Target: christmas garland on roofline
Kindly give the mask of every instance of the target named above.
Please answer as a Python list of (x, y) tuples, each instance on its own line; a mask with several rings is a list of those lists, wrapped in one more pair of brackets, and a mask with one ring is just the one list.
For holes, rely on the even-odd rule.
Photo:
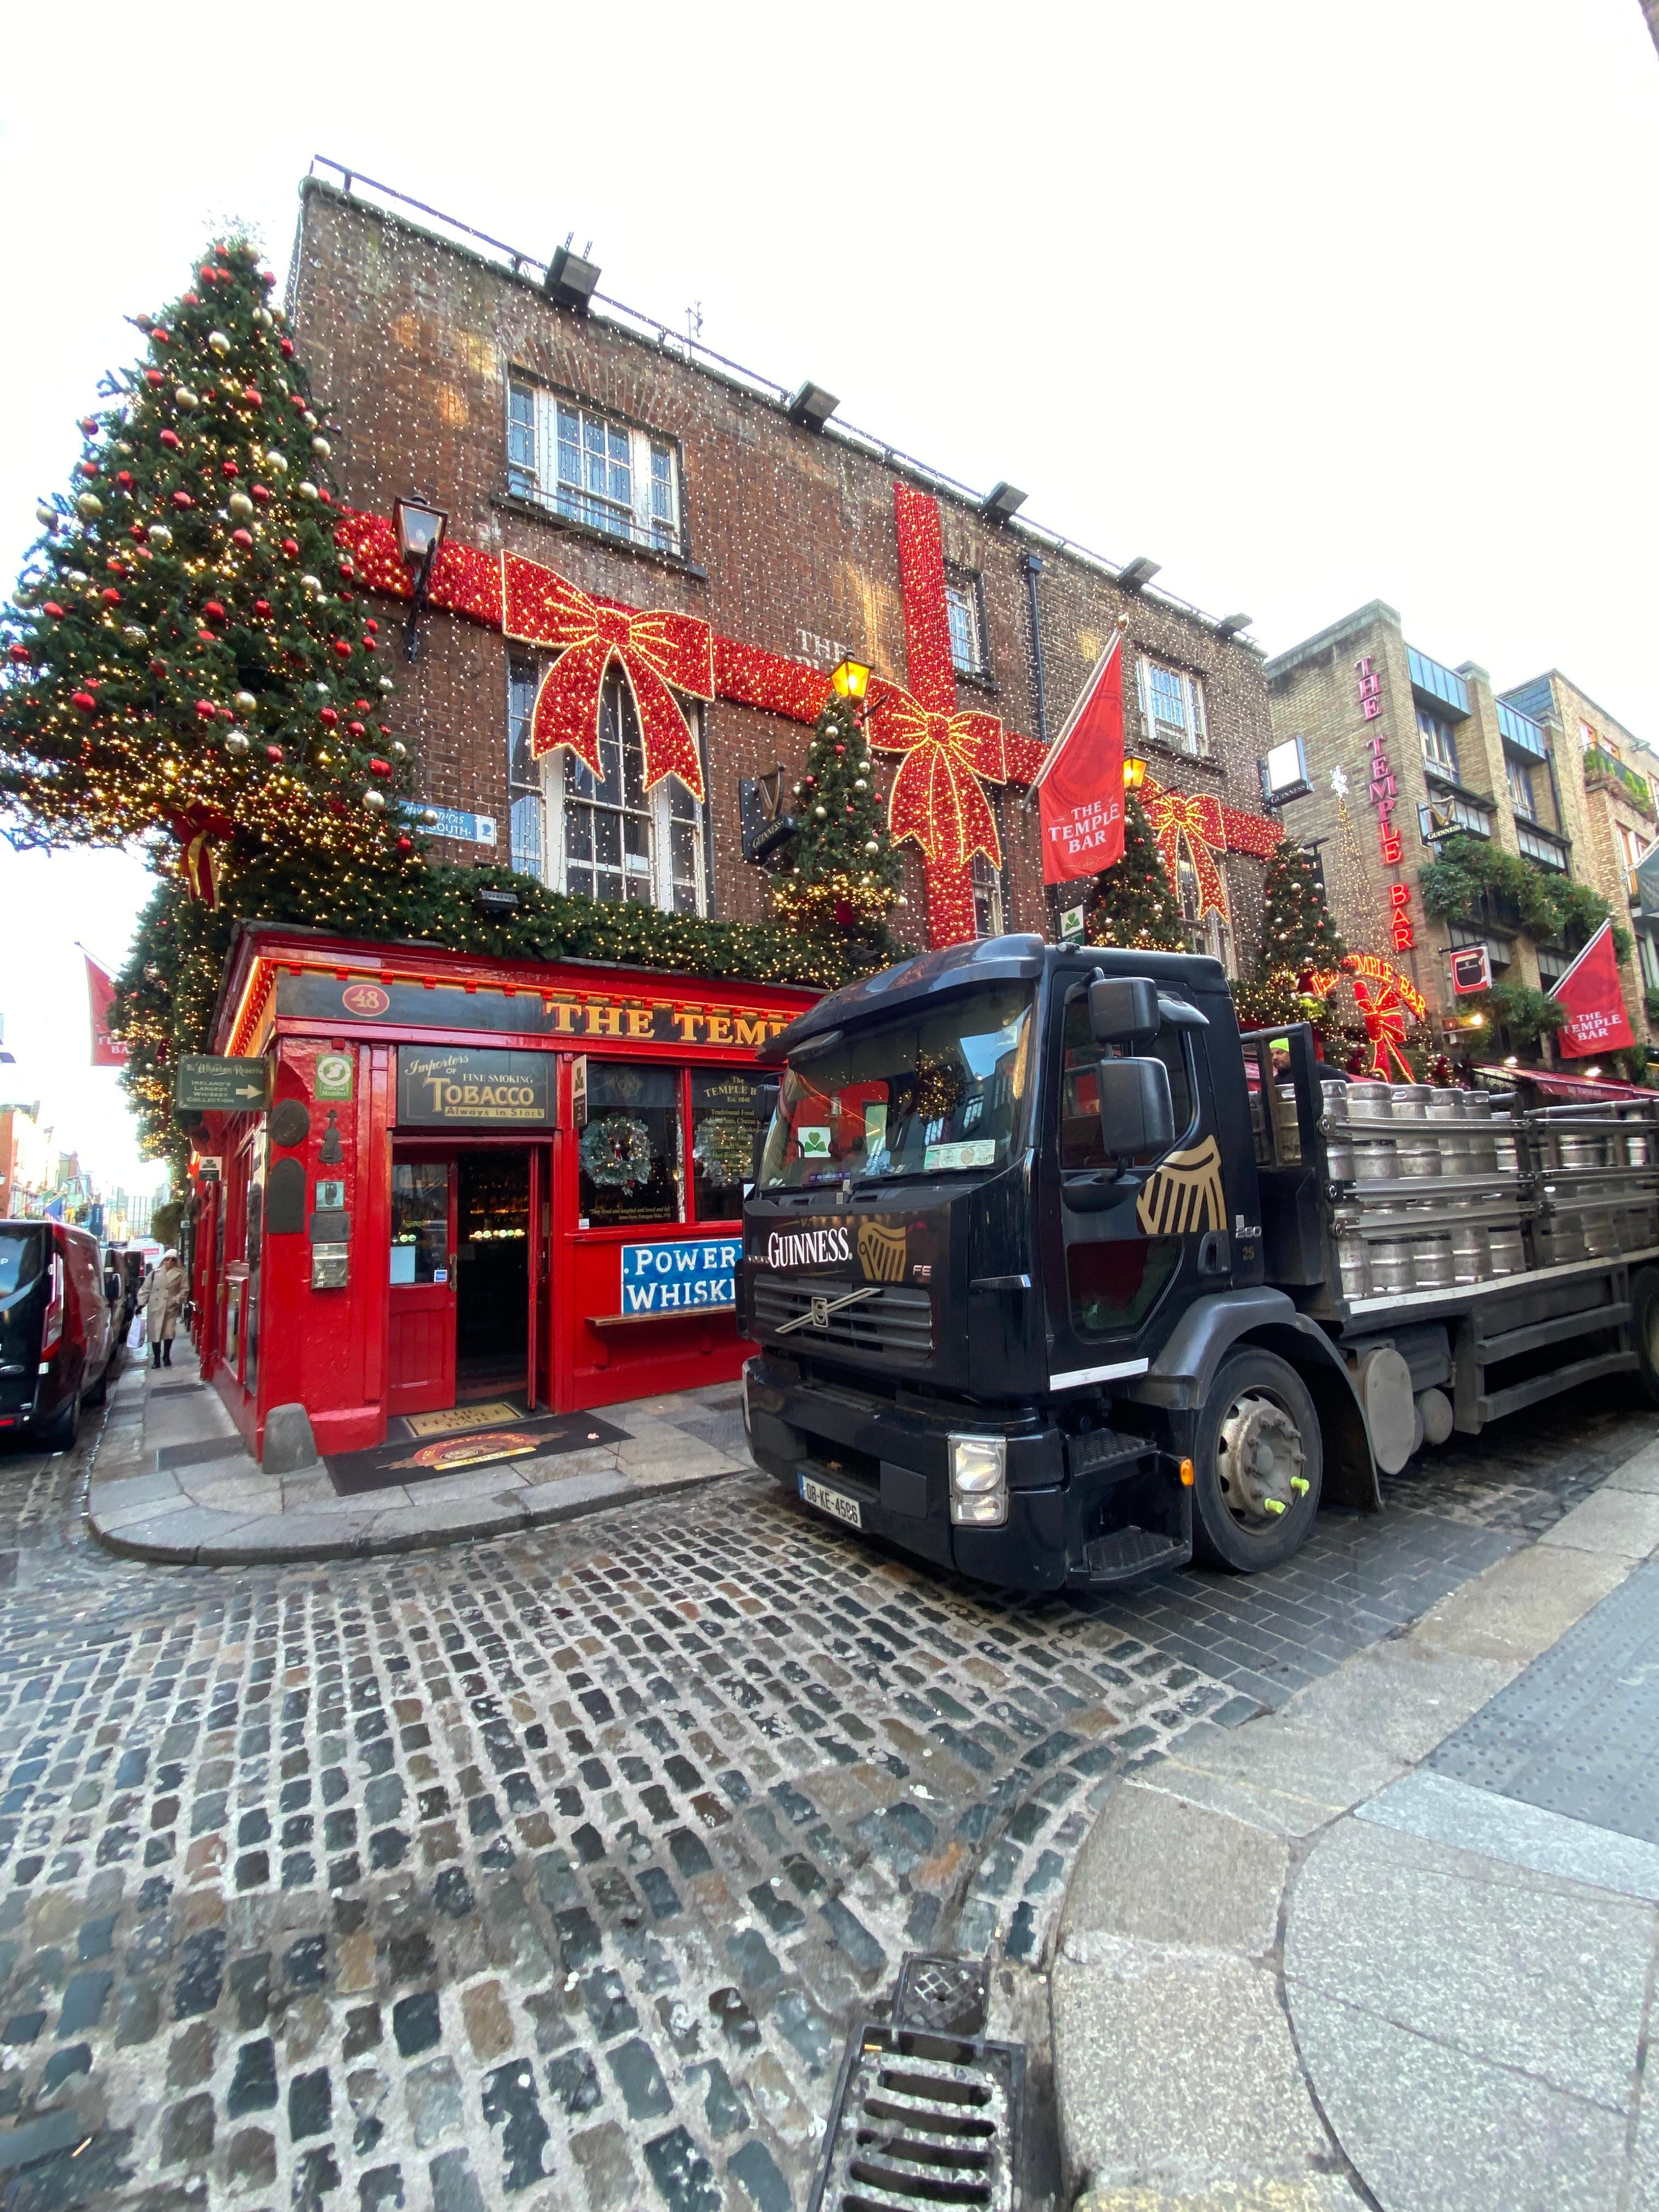
[[(162, 879), (143, 915), (111, 1008), (111, 1028), (129, 1048), (124, 1078), (148, 1156), (169, 1158), (181, 1170), (190, 1147), (173, 1111), (173, 1073), (181, 1054), (205, 1052), (226, 957), (239, 918), (300, 923), (371, 941), (424, 941), (443, 949), (522, 962), (582, 958), (730, 983), (781, 983), (831, 990), (872, 969), (846, 938), (666, 913), (638, 903), (616, 904), (549, 890), (532, 878), (501, 867), (461, 868), (414, 860), (400, 872), (343, 870), (325, 855), (313, 865), (255, 857), (228, 860), (218, 907), (191, 902), (176, 878)], [(476, 902), (484, 887), (511, 890), (520, 902), (512, 914), (486, 915)]]

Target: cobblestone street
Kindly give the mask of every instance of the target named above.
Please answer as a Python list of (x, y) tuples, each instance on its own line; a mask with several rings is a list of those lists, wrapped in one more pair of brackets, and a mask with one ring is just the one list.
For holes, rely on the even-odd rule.
[(758, 2208), (803, 2207), (848, 2027), (887, 1996), (905, 1950), (991, 1953), (1000, 1962), (993, 2027), (1014, 2032), (1092, 1810), (1125, 1765), (1154, 1757), (1194, 1720), (1238, 1721), (1395, 1629), (1543, 1529), (1652, 1433), (1652, 1419), (1583, 1396), (1529, 1414), (1409, 1470), (1379, 1522), (1331, 1515), (1291, 1567), (1250, 1583), (1186, 1573), (1103, 1601), (1013, 1599), (930, 1577), (802, 1513), (757, 1476), (527, 1537), (343, 1565), (242, 1571), (143, 1566), (103, 1554), (79, 1525), (94, 1428), (71, 1458), (0, 1457), (0, 2201), (7, 2212), (93, 2204), (325, 2208)]

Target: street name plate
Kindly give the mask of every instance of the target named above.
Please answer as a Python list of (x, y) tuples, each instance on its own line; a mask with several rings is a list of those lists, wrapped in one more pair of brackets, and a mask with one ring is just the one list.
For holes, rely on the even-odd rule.
[(182, 1055), (178, 1064), (175, 1088), (175, 1104), (183, 1111), (229, 1113), (263, 1110), (268, 1102), (269, 1062), (262, 1058), (228, 1058), (202, 1055)]

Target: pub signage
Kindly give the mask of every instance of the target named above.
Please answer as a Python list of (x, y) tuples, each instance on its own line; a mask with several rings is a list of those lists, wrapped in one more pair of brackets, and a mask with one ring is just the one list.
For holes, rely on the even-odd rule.
[(761, 1009), (714, 1009), (692, 1000), (616, 998), (602, 994), (477, 988), (395, 980), (386, 982), (307, 970), (278, 975), (276, 1015), (347, 1025), (381, 1023), (398, 1027), (494, 1031), (589, 1042), (647, 1042), (676, 1045), (757, 1048), (788, 1025), (794, 1014)]
[(404, 1048), (398, 1050), (398, 1120), (399, 1127), (495, 1127), (552, 1128), (556, 1120), (553, 1073), (556, 1063), (550, 1054), (508, 1050)]

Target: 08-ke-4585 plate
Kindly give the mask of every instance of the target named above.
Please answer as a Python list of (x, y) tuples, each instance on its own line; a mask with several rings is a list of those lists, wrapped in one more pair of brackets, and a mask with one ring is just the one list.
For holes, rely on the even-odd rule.
[(799, 1493), (803, 1501), (856, 1529), (862, 1528), (861, 1508), (859, 1501), (801, 1473), (799, 1476)]

